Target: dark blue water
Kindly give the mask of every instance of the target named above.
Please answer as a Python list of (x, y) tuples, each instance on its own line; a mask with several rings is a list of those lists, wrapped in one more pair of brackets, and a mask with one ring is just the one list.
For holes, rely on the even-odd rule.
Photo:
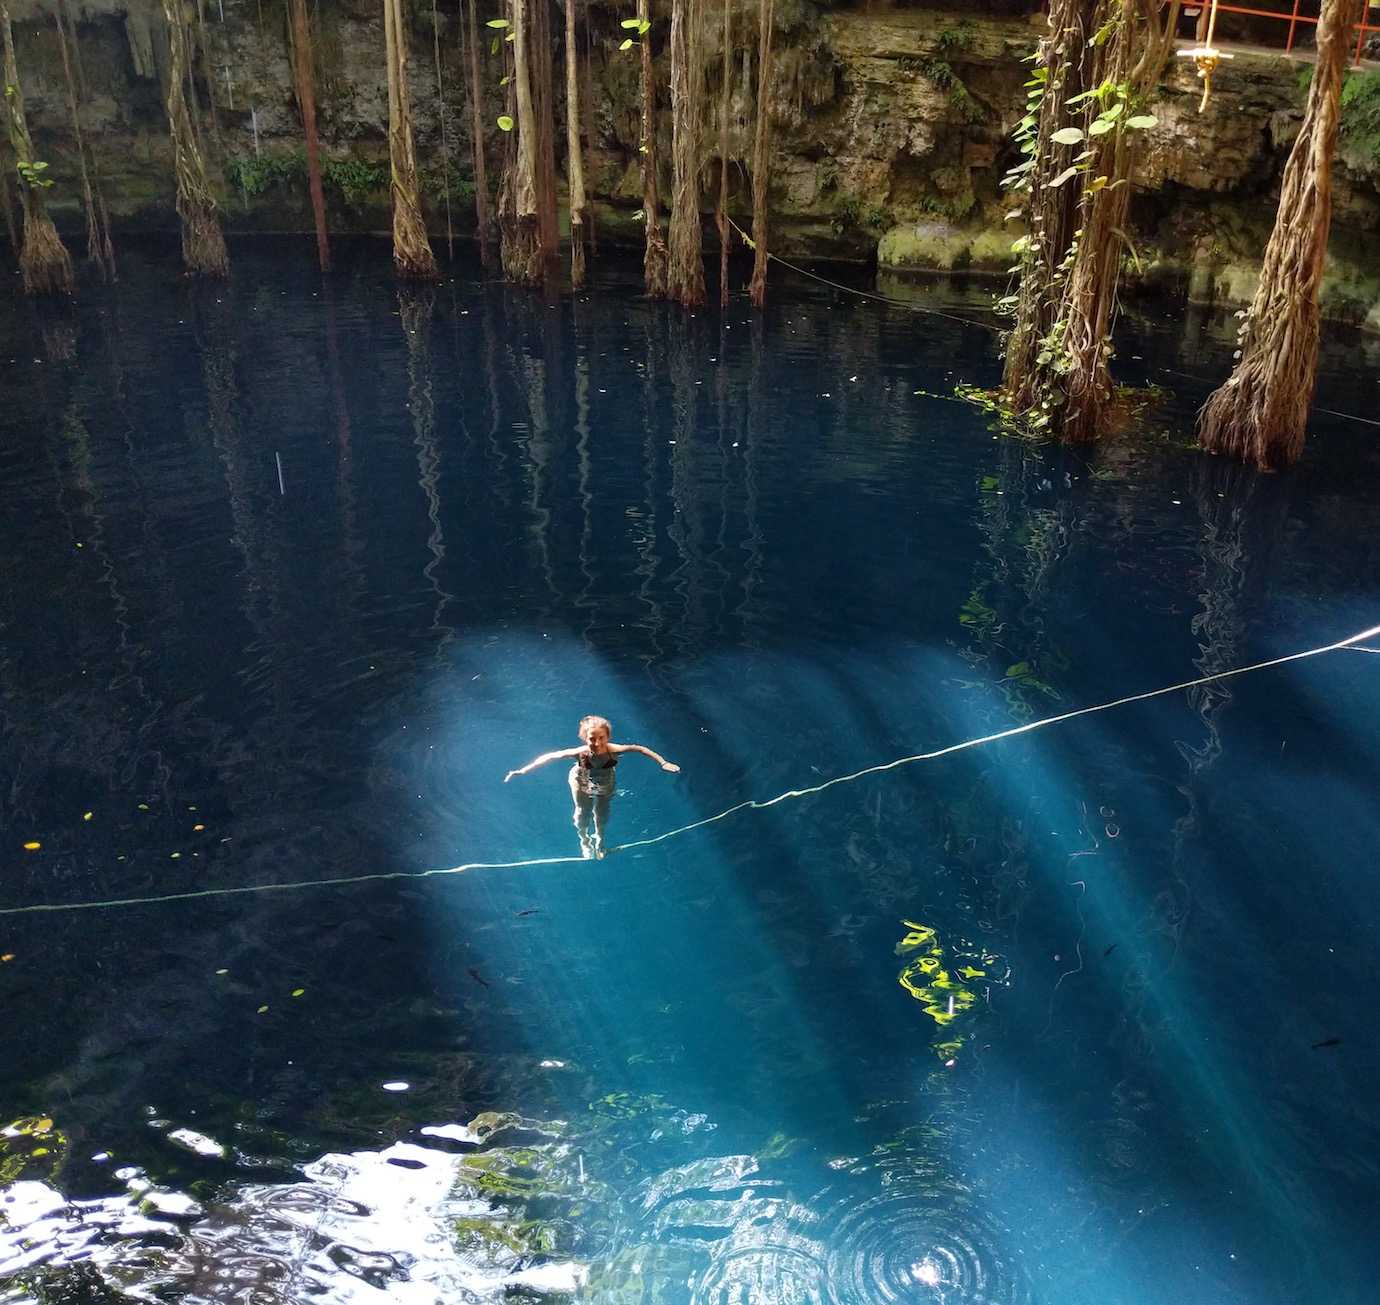
[[(0, 1300), (22, 1300), (32, 1268), (87, 1260), (142, 1299), (661, 1302), (695, 1305), (908, 1302), (1080, 1305), (1374, 1301), (1380, 1145), (1375, 1026), (1380, 657), (1342, 650), (877, 774), (595, 860), (0, 919)], [(179, 285), (171, 248), (129, 252), (120, 285), (61, 313), (11, 301), (0, 319), (0, 909), (498, 862), (580, 856), (561, 763), (504, 786), (504, 772), (574, 738), (587, 711), (682, 765), (676, 776), (635, 755), (620, 763), (608, 844), (647, 839), (740, 803), (1068, 710), (1335, 641), (1380, 621), (1380, 446), (1372, 426), (1319, 415), (1301, 468), (1269, 478), (1194, 453), (1190, 415), (1230, 359), (1230, 326), (1149, 307), (1123, 322), (1123, 371), (1173, 388), (1161, 407), (1105, 448), (1069, 451), (1004, 436), (951, 389), (996, 378), (990, 332), (784, 282), (765, 316), (683, 312), (639, 299), (633, 269), (601, 268), (595, 291), (551, 302), (482, 282), (468, 263), (434, 293), (398, 293), (377, 246), (348, 249), (325, 287), (295, 246), (239, 251), (229, 287)], [(1374, 417), (1374, 344), (1332, 332), (1318, 402)], [(927, 301), (980, 317), (986, 294), (939, 290)]]

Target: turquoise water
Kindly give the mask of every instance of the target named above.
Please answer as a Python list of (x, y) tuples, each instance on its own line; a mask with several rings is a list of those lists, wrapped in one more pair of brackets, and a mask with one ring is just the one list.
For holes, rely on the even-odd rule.
[[(991, 332), (783, 280), (767, 313), (685, 313), (638, 298), (635, 268), (602, 267), (592, 293), (550, 302), (484, 282), (466, 262), (435, 293), (399, 294), (375, 246), (347, 247), (325, 286), (296, 245), (239, 250), (229, 287), (180, 285), (170, 247), (127, 254), (121, 284), (62, 313), (14, 303), (0, 322), (7, 397), (0, 423), (0, 909), (526, 860), (551, 864), (0, 919), (0, 1187), (0, 1300), (24, 1300), (31, 1268), (88, 1260), (141, 1299), (795, 1303), (1371, 1302), (1380, 1124), (1374, 1091), (1380, 658), (1343, 650), (858, 779), (598, 860), (581, 861), (562, 765), (502, 784), (538, 752), (570, 746), (587, 711), (682, 765), (676, 776), (635, 755), (620, 763), (608, 843), (641, 841), (756, 799), (1073, 709), (1332, 642), (1380, 622), (1380, 451), (1372, 426), (1320, 414), (1302, 467), (1270, 478), (1197, 455), (1187, 441), (1193, 411), (1230, 361), (1230, 324), (1138, 304), (1123, 323), (1123, 369), (1172, 390), (1134, 432), (1102, 448), (1069, 450), (1005, 437), (951, 388), (997, 377)], [(1318, 403), (1372, 417), (1373, 343), (1332, 332)], [(935, 287), (924, 302), (983, 321), (987, 291)]]

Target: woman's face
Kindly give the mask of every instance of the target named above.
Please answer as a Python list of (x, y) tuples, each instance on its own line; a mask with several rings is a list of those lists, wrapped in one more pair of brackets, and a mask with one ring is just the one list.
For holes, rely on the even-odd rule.
[(594, 725), (589, 728), (585, 736), (585, 741), (592, 752), (599, 753), (607, 749), (610, 738), (610, 732), (607, 726), (601, 725)]

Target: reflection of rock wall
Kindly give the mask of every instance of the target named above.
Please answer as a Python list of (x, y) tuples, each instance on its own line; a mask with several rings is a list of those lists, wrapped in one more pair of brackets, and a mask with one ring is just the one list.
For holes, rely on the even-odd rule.
[[(777, 131), (772, 195), (777, 243), (784, 252), (871, 259), (893, 269), (1004, 269), (1013, 232), (1004, 224), (999, 179), (1014, 157), (1008, 136), (1023, 106), (1024, 64), (1042, 23), (1032, 3), (940, 4), (928, 9), (849, 8), (782, 0), (774, 109)], [(1136, 203), (1139, 252), (1146, 278), (1185, 278), (1193, 267), (1197, 295), (1235, 301), (1248, 294), (1272, 212), (1280, 167), (1298, 124), (1303, 96), (1299, 63), (1275, 55), (1243, 52), (1218, 72), (1212, 105), (1200, 116), (1196, 78), (1179, 60), (1156, 110), (1161, 125), (1146, 138), (1145, 190)], [(214, 98), (220, 143), (211, 152), (234, 163), (224, 193), (230, 227), (302, 229), (310, 225), (284, 17), (280, 6), (230, 0), (206, 5), (210, 84), (199, 87), (203, 105)], [(91, 99), (84, 114), (120, 221), (172, 225), (172, 180), (162, 105), (167, 54), (157, 0), (89, 0), (81, 6), (80, 39)], [(327, 0), (315, 9), (319, 119), (328, 157), (327, 195), (337, 229), (386, 228), (386, 100), (380, 23), (373, 0)], [(639, 239), (638, 87), (634, 54), (619, 52), (621, 9), (592, 8), (594, 98), (588, 172), (604, 235)], [(445, 107), (438, 103), (430, 5), (413, 5), (411, 71), (420, 151), (432, 220), (442, 222), (441, 116), (451, 145), (453, 208), (463, 226), (469, 224), (469, 139), (459, 26), (453, 0), (438, 15)], [(57, 41), (39, 0), (18, 0), (14, 6), (26, 93), (38, 142), (59, 183), (51, 197), (60, 216), (74, 217), (77, 195)], [(1337, 186), (1338, 256), (1329, 293), (1332, 311), (1363, 317), (1380, 298), (1380, 279), (1365, 275), (1357, 234), (1380, 225), (1377, 163), (1344, 150)], [(730, 140), (732, 205), (746, 214), (754, 95), (756, 10), (745, 0), (734, 5)], [(707, 110), (715, 114), (723, 70), (720, 18), (707, 22)], [(498, 114), (503, 57), (490, 52), (484, 32), (485, 120)], [(651, 33), (664, 85), (664, 19)], [(717, 189), (718, 161), (706, 166), (706, 194)], [(707, 151), (717, 144), (717, 122), (706, 135)]]

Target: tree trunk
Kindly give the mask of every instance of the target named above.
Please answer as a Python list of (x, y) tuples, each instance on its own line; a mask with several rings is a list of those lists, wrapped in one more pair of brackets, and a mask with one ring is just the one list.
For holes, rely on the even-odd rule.
[(699, 200), (699, 131), (702, 92), (701, 37), (702, 0), (672, 0), (670, 47), (673, 188), (669, 243), (668, 295), (688, 307), (704, 304), (705, 292)]
[(11, 249), (17, 258), (21, 247), (20, 235), (14, 216), (12, 195), (10, 188), (10, 171), (9, 160), (5, 155), (3, 149), (0, 149), (0, 208), (3, 208), (5, 225)]
[(637, 16), (644, 29), (640, 40), (642, 101), (640, 143), (642, 164), (644, 229), (645, 230), (644, 279), (647, 294), (653, 298), (666, 298), (668, 287), (668, 252), (662, 233), (660, 218), (658, 161), (656, 143), (655, 103), (656, 97), (650, 37), (650, 0), (637, 0)]
[(28, 294), (71, 293), (74, 283), (74, 273), (71, 259), (46, 211), (41, 172), (30, 171), (35, 163), (16, 60), (11, 21), (7, 0), (0, 0), (0, 30), (3, 36), (7, 122), (9, 138), (17, 166), (23, 218), (23, 236), (19, 257), (24, 292)]
[(585, 285), (585, 253), (584, 226), (587, 203), (585, 193), (581, 139), (580, 82), (574, 0), (565, 0), (565, 38), (567, 101), (567, 141), (571, 246), (571, 278), (573, 287), (579, 289)]
[[(1036, 429), (1051, 428), (1070, 441), (1092, 440), (1104, 432), (1113, 395), (1111, 334), (1141, 125), (1133, 127), (1156, 88), (1172, 50), (1181, 0), (1099, 0), (1070, 11), (1060, 4), (1060, 18), (1074, 26), (1074, 35), (1056, 31), (1051, 41), (1073, 40), (1083, 62), (1078, 80), (1053, 57), (1047, 58), (1047, 93), (1061, 113), (1077, 110), (1072, 126), (1081, 134), (1071, 147), (1053, 140), (1057, 119), (1047, 123), (1042, 112), (1031, 185), (1045, 212), (1032, 213), (1032, 243), (1046, 242), (1033, 262), (1036, 281), (1029, 304), (1018, 304), (1018, 358), (1008, 358), (1007, 396), (1015, 412)], [(1068, 186), (1077, 186), (1078, 201), (1065, 253), (1058, 255), (1059, 241), (1041, 235), (1047, 213), (1061, 240), (1068, 224), (1067, 200), (1052, 193)], [(1068, 102), (1074, 92), (1088, 96), (1074, 107)], [(1047, 329), (1042, 330), (1052, 298), (1055, 306)]]
[(525, 285), (539, 285), (543, 278), (543, 263), (537, 206), (538, 135), (530, 82), (527, 9), (529, 0), (510, 0), (513, 60), (512, 85), (516, 103), (516, 154), (505, 184), (505, 201), (501, 207), (500, 216), (503, 226), (502, 265), (509, 280)]
[(476, 219), (483, 266), (489, 270), (493, 265), (493, 220), (491, 211), (484, 146), (483, 102), (479, 37), (476, 13), (476, 0), (467, 0), (469, 83), (469, 101), (471, 113)]
[(537, 126), (537, 152), (536, 193), (543, 280), (553, 276), (559, 260), (559, 228), (556, 197), (554, 64), (551, 45), (551, 11), (553, 0), (527, 0), (528, 30), (528, 60), (533, 109)]
[(228, 256), (215, 201), (209, 186), (204, 161), (196, 137), (184, 90), (189, 64), (185, 17), (181, 0), (162, 0), (169, 33), (169, 65), (167, 110), (174, 149), (177, 190), (176, 206), (180, 218), (184, 267), (188, 275), (226, 277), (229, 271)]
[(393, 257), (396, 274), (407, 279), (435, 280), (439, 273), (425, 228), (421, 211), (407, 69), (408, 56), (401, 0), (384, 0), (384, 19), (389, 101), (389, 140), (393, 229)]
[(1341, 91), (1351, 30), (1360, 17), (1360, 0), (1324, 0), (1317, 33), (1317, 58), (1301, 128), (1284, 170), (1276, 221), (1265, 252), (1259, 286), (1241, 329), (1241, 355), (1229, 379), (1210, 396), (1199, 417), (1199, 442), (1210, 451), (1230, 454), (1267, 471), (1296, 463), (1304, 447), (1308, 412), (1315, 386), (1319, 331), (1319, 290), (1331, 218), (1331, 169), (1338, 130)]
[(66, 6), (61, 2), (54, 14), (68, 95), (68, 103), (77, 151), (87, 225), (88, 258), (97, 264), (104, 279), (115, 280), (114, 254), (108, 228), (104, 220), (104, 205), (97, 202), (93, 189), (88, 162), (88, 154), (80, 121), (78, 87), (74, 74), (71, 50), (76, 35), (73, 30), (71, 42), (63, 14)]
[(767, 207), (770, 182), (770, 137), (773, 0), (760, 0), (759, 63), (753, 169), (753, 224), (754, 266), (749, 288), (750, 301), (755, 308), (763, 308), (765, 300), (768, 253), (767, 248)]
[[(581, 123), (584, 141), (592, 146), (595, 139), (593, 109), (594, 102), (591, 63), (593, 38), (590, 10), (588, 0), (585, 7), (585, 48), (580, 64), (581, 88)], [(597, 233), (594, 212), (587, 199), (585, 217), (586, 237), (590, 256), (597, 256)]]
[(315, 95), (311, 38), (305, 0), (290, 0), (294, 54), (295, 80), (305, 139), (309, 188), (313, 212), (319, 263), (322, 272), (329, 271), (330, 255), (320, 159), (320, 150), (316, 119)]
[(437, 111), (440, 134), (444, 199), (446, 218), (447, 246), (448, 258), (454, 259), (454, 238), (451, 196), (451, 184), (449, 138), (440, 37), (440, 27), (437, 0), (432, 0), (432, 26), (437, 103)]
[(729, 265), (730, 231), (727, 213), (729, 160), (728, 132), (733, 66), (731, 46), (731, 0), (724, 0), (722, 51), (722, 77), (719, 132), (720, 180), (716, 220), (720, 244), (719, 302), (722, 310), (729, 306)]
[(1053, 132), (1080, 123), (1085, 114), (1068, 103), (1086, 90), (1091, 27), (1096, 0), (1052, 0), (1048, 35), (1041, 44), (1036, 79), (1044, 83), (1039, 90), (1038, 125), (1030, 145), (1029, 162), (1034, 165), (1022, 174), (1021, 188), (1027, 193), (1023, 211), (1027, 233), (1020, 245), (1020, 273), (1014, 324), (1007, 339), (1002, 386), (1006, 402), (1017, 411), (1025, 411), (1034, 404), (1035, 359), (1054, 322), (1065, 272), (1064, 261), (1072, 245), (1081, 194), (1080, 186), (1066, 184), (1054, 188), (1049, 183), (1067, 168), (1076, 149), (1052, 141)]

